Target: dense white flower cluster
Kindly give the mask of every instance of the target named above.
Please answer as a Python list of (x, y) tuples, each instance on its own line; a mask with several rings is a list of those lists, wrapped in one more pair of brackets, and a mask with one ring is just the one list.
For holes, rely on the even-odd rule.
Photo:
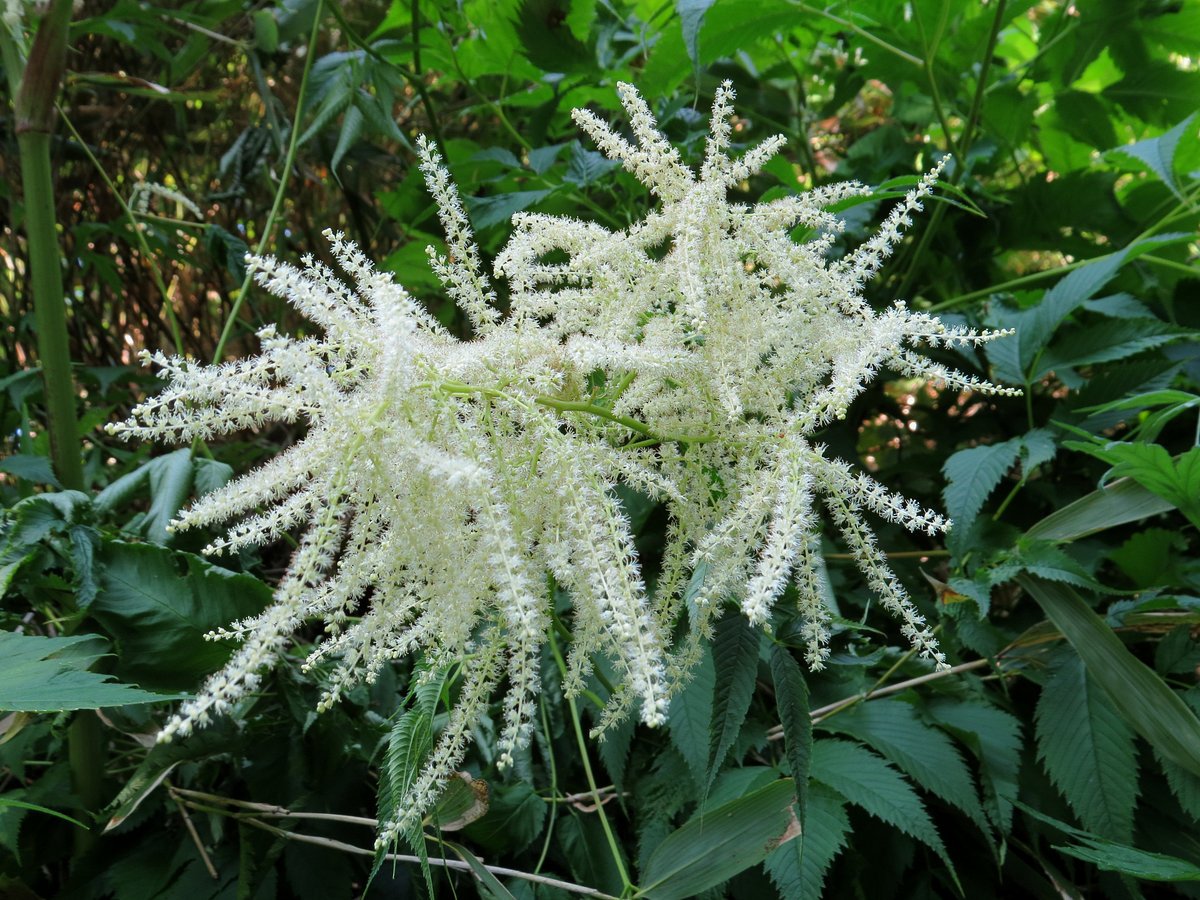
[[(827, 658), (830, 616), (819, 566), (820, 503), (907, 640), (937, 665), (945, 665), (932, 634), (877, 549), (864, 512), (933, 535), (950, 523), (827, 455), (814, 433), (840, 416), (882, 367), (964, 388), (1002, 390), (924, 359), (913, 348), (976, 345), (997, 335), (944, 325), (899, 303), (876, 314), (859, 293), (935, 183), (936, 170), (919, 183), (871, 241), (835, 263), (823, 258), (841, 225), (826, 207), (866, 189), (849, 183), (752, 206), (729, 203), (726, 192), (758, 171), (782, 144), (777, 137), (735, 159), (729, 155), (732, 88), (717, 92), (705, 158), (698, 175), (684, 165), (631, 85), (618, 88), (636, 142), (626, 141), (588, 111), (575, 111), (576, 123), (659, 197), (658, 207), (623, 232), (564, 217), (522, 214), (494, 269), (509, 284), (511, 312), (501, 317), (454, 187), (434, 148), (422, 141), (422, 168), (441, 215), (451, 253), (430, 262), (476, 332), (473, 341), (459, 341), (339, 234), (327, 234), (351, 285), (313, 258), (300, 269), (271, 258), (253, 259), (258, 282), (320, 326), (323, 337), (289, 338), (264, 328), (260, 356), (209, 368), (159, 354), (147, 355), (169, 384), (111, 431), (142, 439), (206, 439), (275, 421), (305, 421), (306, 436), (272, 461), (198, 501), (175, 525), (180, 529), (238, 521), (209, 551), (231, 551), (300, 530), (299, 546), (269, 610), (221, 632), (242, 642), (232, 661), (164, 728), (163, 737), (188, 732), (253, 688), (302, 622), (320, 620), (328, 633), (308, 662), (335, 661), (323, 705), (396, 658), (420, 652), (432, 665), (464, 663), (464, 685), (428, 766), (383, 841), (417, 821), (462, 755), (483, 703), (505, 682), (502, 763), (528, 739), (553, 601), (547, 576), (570, 593), (574, 613), (567, 690), (578, 690), (598, 655), (606, 656), (620, 675), (606, 723), (637, 707), (645, 724), (658, 725), (726, 601), (734, 601), (751, 622), (765, 626), (789, 580), (795, 584), (813, 669)], [(671, 518), (662, 571), (648, 592), (628, 520), (612, 488), (626, 484), (663, 502)], [(799, 222), (819, 235), (804, 245), (788, 237)]]

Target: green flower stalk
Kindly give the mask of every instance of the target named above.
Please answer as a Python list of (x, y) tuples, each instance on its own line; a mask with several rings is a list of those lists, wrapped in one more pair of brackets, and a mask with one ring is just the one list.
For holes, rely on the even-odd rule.
[[(824, 259), (841, 223), (826, 207), (866, 190), (850, 183), (749, 207), (728, 202), (727, 191), (758, 171), (783, 144), (777, 137), (735, 159), (729, 155), (732, 88), (719, 88), (703, 164), (698, 174), (684, 165), (631, 85), (618, 87), (637, 143), (627, 142), (588, 111), (575, 111), (576, 123), (659, 198), (643, 220), (621, 232), (565, 217), (521, 214), (493, 269), (508, 282), (512, 312), (501, 317), (455, 188), (431, 144), (421, 141), (422, 167), (448, 237), (450, 256), (430, 255), (434, 270), (477, 332), (473, 341), (458, 340), (339, 234), (328, 233), (336, 259), (352, 284), (311, 258), (300, 269), (268, 257), (251, 259), (258, 282), (322, 327), (322, 337), (290, 338), (265, 328), (258, 357), (208, 367), (160, 354), (145, 354), (169, 384), (110, 432), (172, 442), (210, 438), (275, 421), (305, 421), (307, 436), (272, 461), (198, 501), (175, 524), (180, 529), (237, 521), (208, 551), (219, 554), (302, 530), (298, 549), (268, 611), (219, 632), (242, 643), (229, 664), (164, 727), (164, 739), (200, 726), (255, 688), (303, 621), (320, 620), (327, 631), (308, 661), (334, 660), (322, 707), (399, 657), (421, 653), (432, 667), (463, 660), (466, 684), (429, 763), (379, 840), (386, 842), (419, 820), (464, 754), (472, 726), (489, 698), (505, 684), (501, 764), (528, 741), (551, 612), (547, 572), (570, 593), (574, 617), (566, 691), (579, 691), (597, 656), (608, 657), (619, 678), (600, 730), (635, 709), (645, 725), (658, 726), (727, 601), (764, 628), (789, 580), (797, 586), (810, 666), (819, 669), (828, 655), (829, 617), (818, 566), (821, 503), (906, 639), (936, 666), (946, 665), (931, 632), (877, 549), (864, 512), (934, 535), (951, 523), (827, 455), (815, 434), (840, 417), (882, 366), (961, 389), (1011, 392), (926, 360), (919, 347), (975, 346), (1000, 334), (953, 328), (899, 303), (876, 314), (860, 294), (936, 182), (937, 169), (920, 182), (865, 245), (835, 263)], [(648, 592), (628, 519), (612, 489), (622, 483), (664, 503), (671, 519), (662, 573)], [(797, 222), (819, 234), (801, 246), (788, 237)]]

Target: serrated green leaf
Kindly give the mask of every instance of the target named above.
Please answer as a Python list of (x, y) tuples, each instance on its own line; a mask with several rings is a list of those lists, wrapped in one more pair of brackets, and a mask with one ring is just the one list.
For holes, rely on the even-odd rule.
[(807, 795), (813, 736), (807, 685), (798, 664), (787, 647), (776, 643), (771, 649), (770, 662), (775, 692), (776, 705), (783, 731), (786, 757), (796, 786), (798, 818), (802, 829), (806, 826)]
[(947, 480), (943, 493), (946, 508), (958, 528), (967, 528), (976, 517), (988, 497), (1020, 457), (1022, 444), (1019, 438), (997, 444), (970, 448), (956, 452), (947, 459), (942, 470)]
[(6, 551), (12, 552), (31, 547), (39, 543), (50, 534), (61, 532), (69, 525), (86, 522), (90, 517), (91, 499), (88, 495), (78, 491), (62, 491), (40, 494), (20, 500), (8, 511), (7, 518), (11, 524), (6, 543)]
[(199, 760), (222, 754), (227, 754), (237, 745), (239, 727), (228, 718), (222, 717), (189, 736), (188, 740), (155, 744), (141, 761), (121, 790), (103, 811), (109, 818), (104, 831), (116, 829), (137, 810), (154, 792), (177, 766), (184, 762)]
[(845, 846), (850, 825), (843, 801), (835, 792), (821, 784), (813, 784), (808, 793), (807, 814), (801, 835), (771, 852), (765, 862), (765, 869), (784, 900), (812, 900), (822, 895), (825, 877), (832, 862)]
[(748, 795), (696, 816), (665, 838), (648, 860), (641, 875), (640, 890), (635, 896), (659, 900), (687, 900), (723, 883), (740, 872), (760, 862), (790, 834), (792, 823), (791, 809), (795, 794), (793, 780), (783, 779), (772, 783)]
[(1200, 868), (1191, 862), (1163, 854), (1142, 851), (1126, 844), (1116, 842), (1073, 827), (1024, 804), (1019, 804), (1025, 813), (1068, 834), (1081, 843), (1071, 845), (1058, 845), (1053, 849), (1095, 865), (1102, 870), (1116, 872), (1144, 880), (1168, 882), (1200, 881)]
[(1039, 604), (1050, 620), (1068, 640), (1085, 665), (1090, 676), (1107, 694), (1112, 705), (1127, 723), (1165, 757), (1200, 776), (1200, 720), (1156, 674), (1130, 652), (1107, 624), (1098, 616), (1067, 586), (1023, 575), (1017, 581)]
[(343, 77), (331, 82), (329, 91), (322, 99), (310, 124), (299, 139), (299, 144), (305, 144), (343, 113), (352, 103), (355, 93), (355, 88)]
[(1130, 145), (1113, 148), (1108, 155), (1119, 154), (1134, 158), (1142, 162), (1166, 184), (1176, 196), (1182, 198), (1182, 194), (1175, 173), (1175, 158), (1181, 139), (1192, 129), (1196, 114), (1192, 113), (1180, 123), (1160, 136), (1143, 140)]
[(1007, 582), (1024, 572), (1052, 581), (1057, 581), (1097, 591), (1106, 590), (1079, 563), (1058, 547), (1046, 541), (1031, 542), (1023, 539), (1013, 554), (988, 572), (990, 582), (993, 586)]
[(904, 778), (884, 760), (861, 745), (837, 739), (814, 740), (811, 771), (813, 779), (829, 786), (873, 816), (927, 845), (937, 853), (952, 871), (953, 867), (942, 841), (920, 798)]
[(713, 701), (712, 724), (708, 773), (704, 785), (706, 790), (712, 783), (737, 739), (747, 715), (753, 695), (757, 667), (760, 632), (749, 625), (745, 617), (731, 613), (717, 623), (712, 644), (716, 690)]
[(502, 223), (507, 223), (515, 213), (526, 209), (542, 200), (554, 191), (548, 189), (543, 190), (515, 191), (487, 197), (467, 197), (465, 200), (473, 228), (480, 230)]
[(33, 454), (14, 454), (0, 460), (0, 472), (4, 472), (36, 484), (47, 484), (57, 488), (62, 488), (53, 471), (50, 460), (46, 457)]
[(1133, 734), (1110, 704), (1107, 697), (1087, 675), (1083, 662), (1072, 653), (1058, 668), (1043, 688), (1035, 713), (1038, 754), (1051, 778), (1086, 827), (1114, 840), (1130, 842), (1133, 834), (1133, 811), (1136, 798), (1137, 770)]
[(1022, 436), (1021, 440), (1022, 448), (1022, 464), (1023, 474), (1027, 476), (1029, 472), (1050, 461), (1055, 457), (1058, 447), (1052, 431), (1047, 428), (1039, 428), (1031, 431)]
[(913, 706), (901, 700), (881, 699), (863, 703), (821, 721), (818, 727), (850, 736), (867, 744), (905, 772), (918, 785), (936, 795), (963, 812), (986, 832), (986, 821), (981, 811), (979, 799), (969, 772), (961, 756), (948, 737), (936, 727), (922, 722)]
[(1130, 294), (1123, 292), (1086, 301), (1083, 305), (1085, 309), (1115, 318), (1132, 319), (1150, 319), (1155, 318), (1150, 308)]
[(1056, 343), (1044, 352), (1031, 372), (1031, 380), (1037, 380), (1053, 371), (1120, 360), (1168, 343), (1178, 338), (1191, 334), (1189, 330), (1152, 319), (1111, 319), (1064, 332)]
[(581, 187), (589, 186), (596, 183), (605, 175), (619, 167), (619, 163), (608, 158), (602, 153), (584, 148), (579, 142), (572, 142), (571, 155), (566, 172), (563, 176), (564, 180)]
[(225, 664), (234, 649), (228, 641), (206, 641), (205, 634), (230, 622), (257, 614), (271, 602), (271, 589), (257, 578), (224, 570), (195, 555), (146, 544), (134, 544), (108, 540), (101, 545), (99, 589), (89, 611), (114, 636), (120, 650), (116, 673), (126, 680), (165, 690), (194, 689), (201, 678)]
[(0, 632), (0, 712), (54, 712), (108, 707), (175, 700), (178, 696), (149, 693), (133, 685), (110, 682), (112, 676), (86, 671), (87, 665), (101, 653), (73, 655), (71, 649), (87, 642), (103, 642), (95, 635), (77, 635), (66, 637), (46, 637)]
[(1096, 456), (1112, 465), (1111, 476), (1116, 477), (1129, 476), (1147, 489), (1175, 506), (1196, 526), (1200, 528), (1200, 447), (1195, 447), (1173, 459), (1164, 447), (1156, 443), (1130, 442), (1112, 442), (1098, 447), (1071, 441), (1070, 446)]
[(1005, 834), (1011, 832), (1013, 803), (1018, 795), (1018, 778), (1021, 746), (1020, 721), (1013, 716), (981, 701), (973, 700), (960, 701), (944, 699), (929, 704), (928, 711), (930, 716), (966, 744), (980, 762), (980, 781), (989, 817), (1001, 832)]
[(702, 652), (700, 660), (692, 671), (690, 681), (672, 698), (668, 713), (668, 724), (671, 741), (686, 761), (697, 785), (702, 786), (707, 783), (711, 747), (713, 742), (712, 731), (713, 706), (716, 677), (711, 653), (706, 647)]
[(1176, 857), (1139, 850), (1110, 841), (1096, 839), (1088, 842), (1088, 846), (1070, 845), (1056, 845), (1054, 849), (1067, 855), (1093, 864), (1103, 871), (1115, 872), (1139, 879), (1160, 882), (1191, 882), (1200, 881), (1200, 866)]

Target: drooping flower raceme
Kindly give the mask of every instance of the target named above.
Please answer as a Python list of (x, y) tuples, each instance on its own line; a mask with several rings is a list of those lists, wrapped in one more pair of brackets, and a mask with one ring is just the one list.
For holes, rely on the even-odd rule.
[[(815, 435), (839, 417), (882, 367), (964, 389), (1006, 391), (923, 358), (920, 347), (975, 346), (999, 334), (949, 327), (900, 303), (877, 313), (862, 299), (861, 286), (880, 266), (937, 180), (938, 169), (922, 179), (865, 245), (834, 263), (824, 259), (841, 223), (826, 207), (867, 190), (853, 182), (752, 206), (730, 203), (727, 192), (759, 170), (783, 144), (777, 137), (734, 159), (730, 154), (732, 88), (718, 89), (703, 165), (695, 173), (659, 132), (647, 106), (630, 85), (618, 88), (636, 140), (630, 144), (589, 111), (576, 110), (576, 123), (658, 197), (654, 210), (622, 232), (564, 217), (520, 213), (494, 268), (510, 289), (510, 313), (501, 316), (455, 189), (433, 146), (421, 141), (422, 167), (448, 239), (448, 257), (430, 251), (432, 267), (475, 331), (474, 340), (458, 340), (338, 233), (326, 234), (348, 282), (313, 258), (297, 268), (269, 257), (252, 259), (258, 282), (320, 326), (322, 337), (290, 338), (265, 327), (259, 356), (212, 367), (149, 353), (168, 385), (111, 432), (165, 440), (207, 439), (272, 422), (305, 422), (306, 436), (270, 462), (196, 502), (173, 527), (181, 529), (237, 522), (207, 549), (218, 554), (300, 532), (298, 548), (268, 610), (219, 632), (242, 643), (232, 659), (163, 729), (163, 738), (186, 733), (255, 688), (302, 622), (320, 621), (326, 632), (307, 662), (332, 661), (322, 706), (393, 660), (419, 652), (432, 668), (462, 662), (463, 688), (426, 768), (380, 837), (386, 841), (419, 820), (462, 755), (482, 706), (504, 684), (503, 765), (528, 740), (553, 603), (548, 578), (570, 593), (573, 631), (566, 689), (579, 690), (598, 656), (607, 657), (619, 677), (603, 726), (635, 708), (646, 725), (658, 725), (725, 603), (733, 601), (752, 624), (766, 626), (789, 581), (795, 584), (811, 668), (819, 669), (828, 654), (830, 613), (818, 564), (822, 509), (907, 640), (938, 667), (946, 664), (929, 629), (877, 548), (865, 512), (934, 536), (950, 523), (827, 454)], [(628, 519), (613, 491), (621, 483), (663, 502), (670, 520), (661, 573), (648, 592)], [(817, 236), (799, 245), (788, 234), (798, 223)]]

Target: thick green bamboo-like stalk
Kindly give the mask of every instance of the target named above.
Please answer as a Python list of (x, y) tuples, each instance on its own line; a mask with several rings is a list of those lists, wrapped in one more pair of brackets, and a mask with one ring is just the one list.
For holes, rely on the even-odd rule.
[(25, 220), (39, 357), (43, 374), (52, 456), (57, 476), (64, 487), (80, 490), (84, 486), (76, 406), (76, 393), (71, 370), (60, 247), (56, 229), (54, 190), (49, 147), (55, 114), (54, 105), (64, 68), (72, 0), (54, 0), (39, 28), (15, 100), (15, 120), (25, 201)]
[[(84, 490), (81, 446), (67, 329), (61, 251), (56, 226), (55, 192), (51, 164), (51, 136), (55, 119), (55, 104), (64, 71), (72, 0), (54, 0), (39, 26), (14, 100), (15, 130), (17, 135), (25, 205), (25, 223), (39, 356), (43, 375), (48, 428), (53, 463), (59, 481), (67, 489)], [(98, 810), (104, 802), (104, 744), (99, 720), (88, 710), (75, 715), (68, 733), (68, 750), (74, 790), (86, 809)], [(82, 854), (94, 844), (95, 834), (83, 831), (77, 835), (76, 854)], [(4, 34), (6, 65), (13, 57), (10, 37)]]

